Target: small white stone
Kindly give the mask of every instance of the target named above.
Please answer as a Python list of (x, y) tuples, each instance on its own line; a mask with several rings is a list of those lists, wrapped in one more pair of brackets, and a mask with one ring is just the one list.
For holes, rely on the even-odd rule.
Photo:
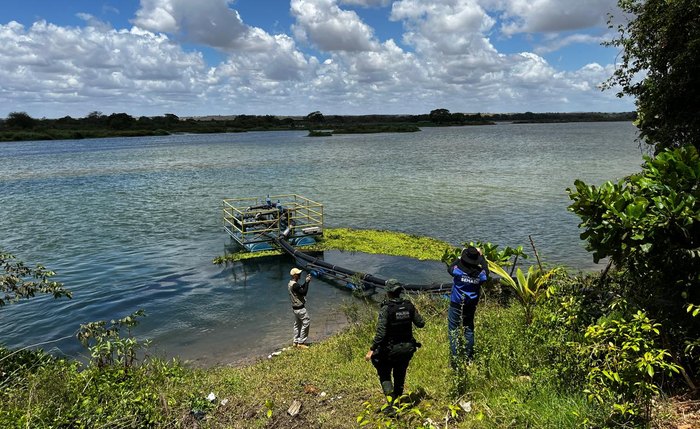
[(466, 413), (468, 413), (472, 411), (471, 401), (461, 401), (460, 400), (459, 405)]
[(210, 402), (214, 402), (216, 399), (216, 395), (212, 392), (210, 392), (206, 399)]

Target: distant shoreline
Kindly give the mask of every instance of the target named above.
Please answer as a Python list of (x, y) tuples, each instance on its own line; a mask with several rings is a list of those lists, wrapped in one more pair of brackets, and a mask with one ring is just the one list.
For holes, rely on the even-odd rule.
[(540, 123), (601, 122), (630, 122), (636, 119), (636, 112), (608, 113), (593, 112), (575, 113), (538, 113), (476, 114), (451, 113), (445, 109), (435, 109), (428, 114), (414, 115), (361, 115), (355, 116), (323, 115), (318, 111), (302, 117), (265, 115), (261, 116), (244, 115), (215, 117), (181, 118), (170, 113), (160, 116), (135, 118), (125, 113), (103, 115), (99, 112), (94, 112), (84, 118), (65, 117), (57, 119), (35, 119), (23, 112), (13, 112), (5, 119), (0, 119), (0, 142), (50, 140), (71, 140), (122, 137), (141, 137), (183, 134), (231, 133), (253, 131), (308, 131), (310, 136), (327, 136), (329, 132), (337, 134), (416, 132), (429, 127), (441, 127), (495, 125), (501, 123), (523, 124)]

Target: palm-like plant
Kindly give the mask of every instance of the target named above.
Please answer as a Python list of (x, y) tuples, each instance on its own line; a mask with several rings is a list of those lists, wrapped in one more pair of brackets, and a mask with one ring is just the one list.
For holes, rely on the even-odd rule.
[(537, 266), (533, 265), (528, 268), (526, 276), (521, 269), (517, 267), (515, 279), (510, 275), (498, 264), (489, 260), (488, 265), (491, 272), (501, 277), (501, 281), (511, 286), (515, 291), (525, 310), (525, 321), (528, 326), (532, 321), (534, 308), (545, 293), (547, 289), (546, 285), (551, 279), (551, 278), (563, 270), (560, 268), (555, 268), (550, 270), (544, 271)]

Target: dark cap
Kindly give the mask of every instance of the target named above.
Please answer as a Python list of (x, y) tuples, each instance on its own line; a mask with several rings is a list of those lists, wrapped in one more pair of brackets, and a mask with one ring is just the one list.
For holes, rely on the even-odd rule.
[(393, 279), (388, 279), (385, 283), (386, 287), (386, 291), (389, 293), (396, 293), (401, 291), (402, 287), (398, 280), (391, 278)]

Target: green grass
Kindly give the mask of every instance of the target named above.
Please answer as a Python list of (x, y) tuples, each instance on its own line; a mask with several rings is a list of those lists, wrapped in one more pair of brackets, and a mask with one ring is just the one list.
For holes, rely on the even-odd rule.
[[(384, 401), (374, 368), (363, 359), (374, 334), (377, 310), (375, 305), (357, 300), (345, 304), (352, 323), (348, 329), (306, 350), (289, 349), (278, 356), (241, 367), (188, 368), (176, 363), (153, 360), (132, 372), (102, 371), (92, 368), (82, 370), (65, 362), (47, 364), (3, 384), (0, 423), (7, 427), (51, 427), (61, 423), (76, 427), (144, 427), (265, 428), (317, 427), (328, 428), (357, 427), (356, 418), (363, 414), (368, 403), (372, 411), (364, 416), (375, 426), (383, 423), (381, 415), (374, 412)], [(413, 411), (405, 410), (402, 418), (381, 427), (417, 427), (430, 420), (445, 428), (445, 419), (460, 401), (470, 401), (472, 410), (447, 419), (449, 428), (506, 428), (517, 427), (556, 428), (576, 427), (587, 417), (593, 419), (597, 412), (576, 389), (564, 389), (539, 374), (543, 371), (538, 348), (525, 333), (521, 308), (516, 306), (505, 308), (487, 302), (478, 309), (476, 332), (477, 360), (471, 365), (462, 367), (456, 372), (449, 368), (446, 323), (447, 302), (443, 299), (416, 295), (413, 300), (426, 319), (426, 327), (415, 331), (415, 336), (423, 345), (414, 356), (408, 371), (406, 391), (421, 393)], [(294, 399), (302, 403), (301, 413), (294, 418), (285, 412)], [(218, 399), (212, 404), (204, 398), (212, 391)], [(199, 411), (199, 421), (192, 411)]]
[[(527, 335), (516, 335), (523, 332), (521, 311), (518, 307), (502, 308), (488, 303), (477, 311), (477, 362), (455, 372), (449, 368), (446, 323), (446, 301), (419, 295), (415, 301), (426, 318), (426, 327), (414, 333), (423, 346), (416, 353), (409, 367), (406, 386), (407, 391), (421, 392), (421, 400), (415, 405), (424, 417), (420, 418), (406, 410), (404, 417), (393, 424), (397, 427), (416, 427), (429, 419), (443, 424), (450, 410), (461, 401), (471, 401), (471, 413), (461, 412), (451, 420), (448, 427), (477, 428), (537, 427), (542, 428), (578, 427), (585, 417), (592, 417), (596, 411), (587, 402), (584, 394), (573, 390), (561, 389), (533, 375), (531, 370), (537, 368), (537, 358)], [(353, 427), (357, 417), (364, 412), (364, 403), (369, 402), (375, 410), (384, 401), (374, 368), (363, 359), (374, 334), (376, 311), (375, 306), (355, 303), (350, 310), (357, 316), (349, 329), (307, 350), (290, 350), (277, 357), (242, 368), (218, 368), (204, 371), (205, 378), (190, 388), (204, 393), (210, 390), (222, 398), (230, 398), (229, 403), (212, 411), (209, 427), (306, 427), (341, 428)], [(302, 413), (294, 419), (285, 414), (294, 399), (302, 401)], [(380, 423), (380, 415), (372, 413), (369, 417)], [(272, 417), (266, 417), (269, 408)]]
[[(401, 410), (399, 420), (389, 420), (374, 411), (385, 403), (374, 367), (364, 359), (376, 329), (377, 303), (349, 298), (343, 307), (350, 323), (344, 331), (305, 350), (289, 349), (270, 359), (263, 358), (248, 365), (232, 367), (191, 368), (179, 362), (150, 358), (137, 367), (127, 371), (119, 368), (100, 369), (28, 352), (8, 356), (8, 351), (0, 347), (0, 427), (16, 428), (91, 427), (123, 428), (140, 427), (167, 428), (341, 428), (358, 427), (358, 417), (369, 427), (400, 428), (428, 427), (451, 428), (570, 428), (590, 426), (605, 420), (604, 411), (588, 402), (575, 380), (566, 380), (558, 366), (552, 365), (551, 354), (564, 349), (560, 342), (552, 341), (546, 324), (525, 325), (523, 308), (518, 304), (503, 306), (486, 294), (476, 313), (476, 359), (472, 364), (450, 369), (446, 319), (448, 304), (444, 297), (417, 294), (410, 297), (426, 320), (426, 328), (415, 330), (415, 337), (423, 345), (416, 353), (409, 367), (405, 391), (411, 394), (412, 402)], [(325, 230), (324, 238), (310, 249), (374, 253), (439, 260), (450, 244), (437, 240), (388, 231), (373, 231), (339, 228)], [(286, 412), (294, 400), (301, 402), (301, 412), (294, 418)], [(235, 256), (256, 257), (280, 254), (274, 251)], [(211, 392), (218, 398), (213, 403), (206, 399)], [(464, 411), (459, 404), (469, 403), (470, 412)]]

